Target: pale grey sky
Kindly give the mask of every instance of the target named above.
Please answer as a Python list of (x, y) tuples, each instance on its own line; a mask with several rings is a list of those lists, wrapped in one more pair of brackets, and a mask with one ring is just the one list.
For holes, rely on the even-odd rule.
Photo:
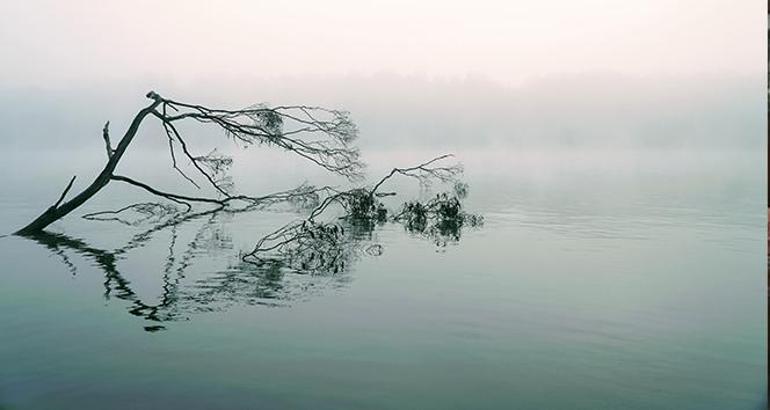
[(745, 75), (763, 72), (766, 62), (766, 8), (764, 0), (647, 0), (643, 1), (585, 0), (366, 1), (362, 0), (302, 1), (202, 1), (198, 0), (150, 1), (29, 0), (0, 2), (0, 86), (57, 87), (89, 82), (146, 78), (185, 82), (222, 77), (233, 78), (316, 75), (364, 75), (391, 73), (444, 79), (478, 75), (508, 85), (543, 76), (592, 72), (641, 76), (707, 74)]

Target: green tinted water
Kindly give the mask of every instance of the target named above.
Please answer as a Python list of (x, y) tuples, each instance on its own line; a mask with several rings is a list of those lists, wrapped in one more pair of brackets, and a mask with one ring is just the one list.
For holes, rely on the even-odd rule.
[[(360, 253), (347, 271), (324, 276), (256, 269), (238, 264), (238, 251), (249, 249), (259, 236), (299, 216), (290, 212), (273, 211), (203, 219), (160, 231), (126, 251), (114, 253), (143, 229), (71, 218), (51, 229), (68, 235), (42, 243), (18, 237), (0, 238), (0, 407), (12, 409), (195, 408), (637, 408), (762, 408), (766, 402), (766, 282), (764, 192), (762, 176), (702, 161), (673, 170), (566, 170), (543, 177), (515, 172), (469, 172), (471, 194), (468, 207), (486, 216), (484, 228), (464, 230), (459, 242), (442, 247), (389, 224), (361, 237), (362, 243), (382, 244), (382, 256)], [(46, 199), (8, 196), (2, 200), (2, 225), (8, 233), (43, 206)]]

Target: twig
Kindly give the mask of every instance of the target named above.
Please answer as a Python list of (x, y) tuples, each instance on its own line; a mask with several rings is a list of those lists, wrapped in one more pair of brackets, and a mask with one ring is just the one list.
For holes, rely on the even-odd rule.
[(109, 127), (110, 121), (107, 121), (104, 126), (102, 131), (102, 135), (105, 142), (106, 151), (108, 160), (112, 158), (113, 152), (113, 151), (110, 140), (109, 131)]
[(74, 182), (77, 176), (73, 176), (55, 204), (51, 207), (56, 208), (57, 208), (61, 203), (64, 199), (66, 195), (73, 185)]

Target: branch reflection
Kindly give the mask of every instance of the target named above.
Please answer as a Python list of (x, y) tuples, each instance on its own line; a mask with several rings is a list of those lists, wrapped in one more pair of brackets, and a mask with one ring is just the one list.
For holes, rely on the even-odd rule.
[[(77, 255), (88, 260), (104, 274), (104, 298), (126, 301), (128, 313), (150, 322), (143, 328), (150, 332), (163, 330), (168, 322), (188, 320), (195, 314), (225, 310), (233, 306), (286, 306), (290, 301), (304, 300), (327, 290), (343, 287), (350, 282), (350, 269), (361, 257), (375, 257), (383, 253), (383, 247), (375, 241), (374, 232), (387, 224), (400, 224), (411, 236), (432, 241), (439, 249), (459, 241), (463, 228), (479, 226), (482, 218), (461, 211), (459, 198), (446, 194), (440, 194), (428, 201), (405, 203), (400, 212), (387, 219), (384, 212), (373, 212), (374, 218), (343, 217), (336, 222), (317, 222), (312, 219), (290, 223), (262, 239), (256, 249), (235, 258), (223, 269), (206, 270), (189, 275), (191, 267), (210, 258), (200, 258), (234, 249), (233, 240), (223, 219), (242, 210), (216, 209), (170, 217), (132, 236), (122, 247), (111, 249), (96, 247), (81, 239), (58, 233), (44, 232), (25, 236), (44, 246), (60, 258), (69, 271), (74, 274), (79, 266), (71, 257)], [(141, 296), (120, 266), (130, 252), (157, 242), (160, 231), (167, 231), (168, 241), (166, 256), (162, 266), (160, 296), (149, 299)], [(183, 240), (179, 230), (190, 227), (194, 221), (199, 223), (188, 241)]]

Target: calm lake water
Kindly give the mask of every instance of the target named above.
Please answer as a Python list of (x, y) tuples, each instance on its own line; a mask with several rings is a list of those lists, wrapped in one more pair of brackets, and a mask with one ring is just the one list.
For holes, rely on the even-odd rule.
[[(396, 225), (385, 225), (360, 236), (360, 245), (382, 244), (381, 256), (357, 252), (346, 271), (313, 276), (284, 270), (265, 270), (239, 264), (238, 252), (250, 249), (260, 236), (302, 215), (282, 209), (200, 219), (138, 237), (147, 228), (81, 220), (81, 211), (50, 229), (65, 235), (44, 243), (12, 236), (0, 238), (0, 409), (243, 408), (379, 408), (752, 409), (766, 406), (766, 271), (764, 161), (761, 152), (697, 155), (681, 152), (627, 156), (568, 157), (543, 161), (548, 155), (519, 158), (500, 151), (490, 159), (476, 152), (465, 158), (470, 193), (466, 208), (485, 217), (484, 227), (462, 230), (460, 240), (441, 247)], [(0, 233), (9, 233), (51, 203), (71, 173), (61, 170), (46, 176), (5, 175), (6, 193), (0, 200)], [(87, 209), (115, 208), (138, 194), (129, 187), (111, 187)]]

